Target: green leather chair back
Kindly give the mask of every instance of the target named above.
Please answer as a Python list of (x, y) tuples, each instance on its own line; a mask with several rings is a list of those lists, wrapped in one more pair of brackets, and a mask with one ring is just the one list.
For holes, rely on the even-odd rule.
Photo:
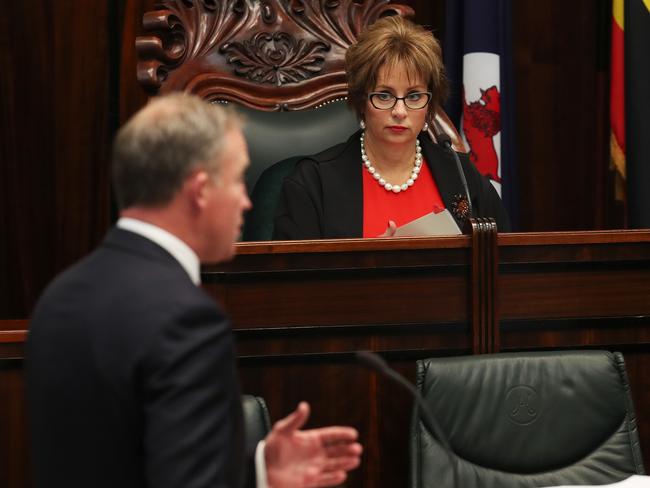
[(254, 454), (257, 444), (264, 439), (271, 429), (270, 416), (265, 402), (263, 398), (251, 395), (242, 395), (242, 407), (245, 432), (245, 445), (246, 453), (250, 456)]
[(272, 239), (274, 217), (284, 178), (292, 172), (297, 161), (304, 155), (311, 155), (340, 142), (344, 142), (359, 127), (354, 113), (348, 108), (345, 100), (339, 100), (314, 109), (288, 112), (270, 112), (241, 108), (245, 121), (244, 133), (247, 141), (251, 163), (246, 176), (246, 182), (254, 208), (246, 214), (243, 237), (244, 241), (263, 241)]
[[(417, 362), (417, 387), (435, 414), (455, 453), (459, 488), (511, 488), (562, 485), (607, 484), (644, 472), (634, 411), (622, 354), (603, 351), (575, 352), (512, 353), (422, 360)], [(449, 460), (438, 443), (421, 421), (416, 410), (411, 431), (411, 488), (450, 488), (454, 485)]]

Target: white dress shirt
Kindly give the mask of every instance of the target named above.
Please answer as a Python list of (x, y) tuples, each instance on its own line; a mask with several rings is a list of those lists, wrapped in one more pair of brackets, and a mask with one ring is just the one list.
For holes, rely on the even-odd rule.
[(200, 277), (200, 264), (199, 259), (195, 252), (184, 242), (173, 234), (153, 224), (132, 218), (121, 217), (117, 222), (117, 227), (140, 235), (154, 242), (171, 254), (179, 263), (188, 274), (193, 283), (197, 286), (201, 284)]

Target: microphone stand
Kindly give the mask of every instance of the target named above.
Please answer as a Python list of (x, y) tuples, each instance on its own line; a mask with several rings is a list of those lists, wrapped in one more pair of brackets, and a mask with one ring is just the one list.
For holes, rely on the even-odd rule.
[(360, 351), (355, 354), (357, 360), (365, 366), (390, 379), (407, 390), (413, 397), (426, 426), (433, 434), (435, 439), (440, 443), (447, 455), (452, 470), (453, 488), (458, 488), (458, 476), (455, 455), (447, 439), (429, 406), (414, 386), (406, 379), (386, 363), (383, 358), (377, 354), (367, 351)]
[(452, 146), (452, 142), (450, 137), (446, 132), (442, 132), (436, 135), (436, 139), (441, 146), (449, 151), (452, 155), (456, 163), (458, 173), (460, 177), (468, 204), (468, 213), (467, 220), (472, 217), (472, 204), (468, 187), (467, 181), (458, 155)]

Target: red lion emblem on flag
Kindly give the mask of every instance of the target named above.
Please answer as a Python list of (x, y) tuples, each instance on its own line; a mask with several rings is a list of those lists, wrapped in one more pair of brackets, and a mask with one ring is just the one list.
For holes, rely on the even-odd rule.
[(463, 131), (470, 148), (470, 158), (480, 172), (492, 180), (500, 183), (501, 179), (498, 174), (499, 158), (494, 143), (493, 137), (500, 132), (500, 95), (496, 86), (492, 86), (486, 90), (481, 89), (481, 98), (477, 101), (468, 104), (463, 89)]

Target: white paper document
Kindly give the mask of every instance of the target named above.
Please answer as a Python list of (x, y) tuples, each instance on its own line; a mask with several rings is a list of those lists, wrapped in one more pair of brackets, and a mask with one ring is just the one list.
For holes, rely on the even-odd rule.
[(445, 209), (437, 213), (432, 212), (410, 222), (396, 229), (395, 236), (413, 237), (414, 236), (428, 236), (459, 235), (462, 233), (459, 228), (454, 219), (448, 210)]

